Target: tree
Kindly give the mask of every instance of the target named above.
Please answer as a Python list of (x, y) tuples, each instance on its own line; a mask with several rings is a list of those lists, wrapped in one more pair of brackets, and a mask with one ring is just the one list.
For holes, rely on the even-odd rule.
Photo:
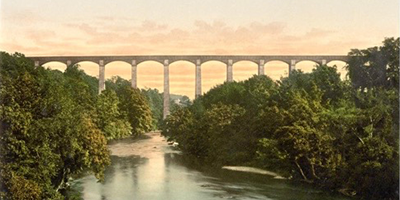
[(106, 80), (105, 84), (107, 89), (113, 90), (116, 91), (120, 88), (123, 87), (130, 86), (131, 84), (130, 82), (126, 80), (119, 76), (112, 76), (111, 78)]
[(107, 89), (101, 93), (97, 99), (96, 106), (96, 114), (97, 112), (96, 122), (97, 126), (101, 129), (105, 136), (108, 140), (112, 139), (121, 138), (131, 135), (132, 128), (129, 123), (124, 116), (120, 114), (119, 107), (120, 102), (114, 90)]
[(378, 87), (394, 87), (398, 88), (399, 51), (400, 41), (398, 37), (397, 39), (391, 38), (386, 38), (383, 42), (383, 46), (377, 47), (372, 47), (367, 49), (361, 50), (357, 49), (353, 49), (348, 53), (349, 59), (347, 67), (349, 72), (348, 74), (355, 88), (359, 88), (363, 91), (365, 88)]
[(116, 91), (118, 96), (120, 100), (119, 108), (122, 115), (126, 117), (132, 128), (132, 135), (138, 135), (142, 134), (151, 130), (152, 124), (152, 114), (148, 103), (145, 96), (141, 93), (139, 89), (135, 89), (128, 86), (123, 86)]
[(152, 127), (153, 130), (156, 130), (160, 128), (162, 124), (163, 116), (163, 98), (161, 93), (156, 89), (152, 89), (148, 88), (149, 89), (142, 89), (142, 93), (145, 95), (150, 107), (152, 114), (153, 118)]

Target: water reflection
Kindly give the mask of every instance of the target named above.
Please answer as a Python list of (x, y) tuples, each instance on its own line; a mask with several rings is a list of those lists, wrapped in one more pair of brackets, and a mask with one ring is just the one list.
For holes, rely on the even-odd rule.
[(289, 199), (329, 199), (336, 200), (344, 198), (316, 190), (309, 187), (291, 183), (290, 181), (274, 179), (268, 176), (211, 168), (200, 163), (189, 160), (177, 151), (168, 146), (164, 138), (157, 133), (150, 133), (148, 138), (137, 140), (128, 139), (117, 142), (109, 146), (113, 154), (111, 158), (112, 165), (107, 168), (105, 172), (105, 179), (103, 183), (98, 183), (93, 175), (87, 175), (73, 182), (72, 188), (81, 193), (81, 198), (88, 200), (141, 199), (183, 199), (269, 199), (280, 199), (284, 200)]

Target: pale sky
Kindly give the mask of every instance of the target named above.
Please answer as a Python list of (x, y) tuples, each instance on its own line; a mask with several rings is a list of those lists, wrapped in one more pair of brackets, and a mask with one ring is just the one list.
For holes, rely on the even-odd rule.
[[(381, 44), (385, 37), (399, 37), (399, 0), (236, 0), (117, 0), (113, 1), (97, 0), (76, 1), (34, 0), (0, 0), (0, 51), (21, 52), (28, 56), (47, 55), (105, 55), (204, 54), (278, 54), (282, 55), (321, 54), (347, 54), (351, 48), (365, 48)], [(186, 62), (177, 62), (170, 65), (170, 93), (185, 94), (193, 99), (194, 93), (194, 65)], [(147, 62), (138, 66), (138, 85), (142, 88), (146, 87), (157, 88), (162, 91), (163, 76), (161, 63)], [(217, 62), (209, 62), (202, 65), (203, 92), (225, 80), (225, 65)], [(114, 62), (106, 65), (106, 78), (118, 75), (130, 80), (130, 65), (122, 62)], [(234, 80), (244, 80), (257, 72), (257, 66), (249, 62), (242, 62), (234, 65)], [(279, 62), (270, 62), (265, 65), (265, 73), (275, 79), (287, 75), (287, 65)], [(98, 68), (95, 63), (79, 63), (88, 74), (98, 77)], [(296, 67), (309, 72), (315, 63), (303, 62)], [(44, 66), (62, 69), (66, 67), (58, 63), (49, 63)], [(327, 63), (341, 67), (343, 63)]]

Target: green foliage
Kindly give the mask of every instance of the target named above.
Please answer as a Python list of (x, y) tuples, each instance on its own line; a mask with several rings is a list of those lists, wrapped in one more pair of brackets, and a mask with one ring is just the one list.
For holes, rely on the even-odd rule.
[(69, 66), (64, 73), (54, 70), (47, 70), (41, 67), (35, 68), (32, 61), (17, 53), (13, 55), (1, 52), (0, 59), (0, 144), (0, 180), (0, 199), (63, 199), (60, 191), (66, 189), (69, 176), (90, 170), (101, 182), (106, 165), (110, 164), (109, 152), (106, 145), (108, 140), (140, 134), (150, 130), (151, 124), (151, 112), (145, 97), (139, 90), (130, 88), (130, 83), (119, 77), (113, 77), (107, 84), (108, 89), (98, 96), (98, 80), (85, 74), (77, 65)]
[[(87, 75), (83, 70), (79, 69), (79, 65), (68, 66), (64, 73), (64, 76), (68, 84), (65, 84), (64, 87), (70, 91), (75, 91), (70, 94), (75, 101), (77, 105), (82, 107), (82, 109), (93, 110), (93, 106), (95, 103), (98, 92), (98, 82), (96, 78)], [(59, 77), (62, 78), (64, 77)]]
[(383, 46), (377, 47), (372, 47), (367, 49), (361, 50), (357, 49), (353, 49), (348, 53), (349, 59), (347, 67), (349, 72), (349, 76), (355, 88), (361, 88), (363, 91), (365, 88), (380, 87), (385, 87), (398, 88), (399, 80), (399, 53), (400, 39), (386, 38), (383, 42)]
[(36, 199), (40, 199), (41, 195), (41, 189), (38, 184), (34, 181), (25, 179), (24, 177), (18, 176), (13, 176), (10, 182), (10, 192), (12, 196), (10, 197), (13, 199), (25, 200)]
[[(1, 101), (0, 106), (0, 134), (1, 145), (0, 149), (1, 192), (4, 199), (63, 199), (58, 191), (65, 187), (66, 180), (73, 174), (86, 170), (93, 171), (97, 177), (101, 178), (104, 168), (109, 162), (109, 153), (106, 147), (106, 141), (102, 133), (87, 116), (91, 116), (94, 112), (92, 103), (94, 99), (90, 84), (86, 82), (86, 75), (82, 74), (78, 69), (73, 67), (64, 74), (54, 71), (34, 67), (32, 61), (28, 60), (21, 54), (10, 55), (2, 51), (0, 66), (1, 83), (0, 94)], [(78, 77), (72, 77), (73, 72)]]
[(111, 79), (109, 79), (105, 82), (106, 88), (110, 90), (117, 91), (119, 88), (129, 86), (132, 84), (128, 81), (119, 76), (112, 76)]
[[(209, 161), (216, 165), (239, 162), (244, 163), (251, 162), (255, 155), (255, 150), (260, 132), (259, 130), (264, 128), (259, 123), (263, 110), (259, 109), (265, 103), (263, 99), (269, 96), (277, 85), (269, 78), (265, 76), (256, 76), (244, 82), (225, 83), (210, 90), (210, 92), (196, 99), (192, 105), (185, 108), (178, 108), (173, 111), (171, 115), (167, 117), (163, 132), (170, 140), (174, 140), (178, 142), (181, 149), (185, 152), (192, 155), (205, 158)], [(227, 99), (224, 95), (232, 97)], [(254, 119), (249, 121), (250, 116)]]
[(114, 90), (107, 89), (100, 94), (97, 99), (96, 106), (97, 118), (96, 116), (97, 125), (103, 132), (108, 140), (113, 139), (122, 138), (131, 135), (132, 128), (129, 123), (125, 118), (126, 117), (120, 114), (119, 107), (119, 103), (120, 105), (119, 99), (117, 95)]
[(132, 128), (132, 135), (138, 135), (142, 134), (151, 130), (152, 126), (152, 114), (147, 100), (145, 96), (141, 93), (139, 89), (135, 89), (128, 86), (122, 86), (116, 91), (118, 96), (119, 96), (120, 100), (119, 108), (122, 115), (127, 119), (130, 124)]
[(81, 132), (82, 136), (82, 140), (80, 141), (82, 148), (83, 146), (80, 157), (82, 160), (83, 166), (91, 170), (99, 180), (103, 180), (104, 176), (103, 172), (104, 172), (106, 166), (110, 164), (109, 152), (106, 145), (107, 141), (103, 134), (96, 126), (91, 120), (88, 116), (83, 116), (77, 128)]
[(158, 127), (161, 127), (163, 118), (163, 98), (161, 93), (156, 89), (152, 89), (148, 88), (150, 89), (142, 89), (142, 92), (146, 97), (149, 104), (149, 106), (151, 110), (153, 118), (152, 123), (152, 130), (156, 130), (160, 128)]

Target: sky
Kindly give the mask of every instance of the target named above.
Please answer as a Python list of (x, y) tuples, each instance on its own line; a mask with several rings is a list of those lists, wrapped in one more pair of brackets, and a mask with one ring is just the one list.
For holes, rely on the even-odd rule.
[[(353, 48), (360, 49), (380, 45), (385, 37), (399, 37), (400, 7), (398, 0), (235, 0), (116, 0), (112, 1), (102, 0), (71, 0), (67, 1), (55, 0), (0, 0), (0, 51), (12, 52), (21, 52), (27, 56), (92, 55), (204, 55), (301, 55), (332, 54), (345, 55)], [(193, 64), (182, 61), (170, 65), (170, 92), (194, 97), (195, 69)], [(157, 88), (162, 92), (163, 76), (163, 65), (153, 62), (146, 62), (138, 65), (138, 87), (143, 88)], [(226, 79), (226, 66), (218, 62), (208, 62), (202, 65), (202, 90), (205, 92)], [(250, 62), (245, 61), (233, 65), (234, 80), (238, 81), (246, 79), (257, 73), (257, 66)], [(106, 78), (117, 75), (130, 80), (130, 64), (122, 62), (112, 62), (106, 66)], [(287, 76), (288, 65), (277, 61), (265, 64), (265, 73), (275, 80)], [(79, 65), (88, 74), (98, 77), (98, 65), (90, 62), (83, 62)], [(296, 68), (309, 73), (316, 63), (305, 61), (297, 64)], [(59, 63), (46, 63), (45, 67), (63, 70), (67, 66)], [(344, 78), (345, 73), (342, 69), (344, 63), (332, 62), (327, 65), (336, 65)]]

